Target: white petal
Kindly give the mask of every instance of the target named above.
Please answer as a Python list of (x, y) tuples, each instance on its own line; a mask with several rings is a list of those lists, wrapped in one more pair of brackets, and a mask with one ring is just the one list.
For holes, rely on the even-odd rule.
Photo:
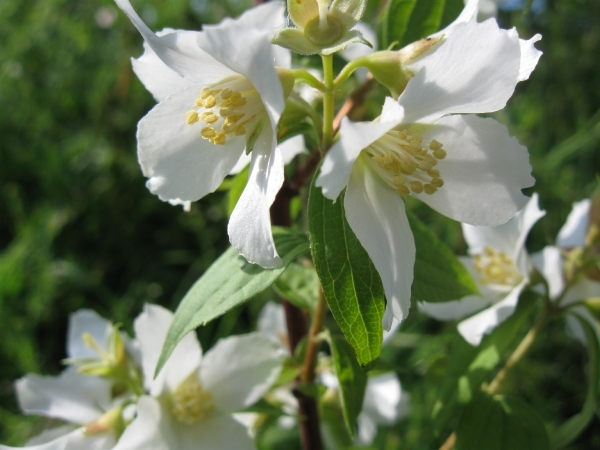
[(260, 313), (257, 322), (257, 330), (262, 333), (263, 333), (275, 343), (285, 348), (287, 345), (284, 340), (287, 336), (287, 328), (283, 306), (270, 301), (265, 304)]
[[(521, 60), (519, 74), (519, 81), (523, 81), (528, 79), (535, 68), (542, 54), (542, 52), (534, 47), (534, 43), (542, 39), (541, 34), (537, 34), (528, 40), (519, 39), (519, 41), (521, 52)], [(513, 29), (508, 32), (514, 31), (514, 35), (518, 35), (516, 29)]]
[(252, 153), (252, 160), (248, 182), (232, 213), (228, 226), (230, 241), (237, 251), (251, 263), (256, 263), (265, 268), (272, 268), (279, 267), (282, 263), (275, 247), (272, 235), (269, 209), (283, 183), (284, 177), (284, 168), (280, 150), (276, 148), (271, 152), (273, 135), (270, 129), (265, 129), (259, 138), (262, 142), (257, 142)]
[(548, 284), (549, 288), (549, 294), (551, 299), (555, 299), (563, 290), (565, 286), (565, 282), (563, 272), (563, 265), (561, 251), (558, 247), (550, 246), (546, 246), (541, 252), (531, 255), (531, 260), (533, 264), (542, 275)]
[(340, 138), (328, 152), (321, 166), (320, 173), (315, 185), (322, 187), (324, 197), (335, 200), (348, 183), (353, 166), (361, 151), (401, 122), (403, 115), (403, 110), (397, 103), (390, 98), (386, 98), (382, 115), (379, 121), (373, 122), (353, 122), (344, 117), (341, 123)]
[(589, 222), (590, 211), (592, 203), (590, 199), (586, 199), (579, 202), (574, 202), (572, 209), (567, 218), (566, 222), (560, 230), (557, 239), (557, 245), (564, 248), (568, 248), (585, 247), (585, 240)]
[[(170, 414), (164, 410), (158, 400), (147, 396), (142, 396), (139, 400), (137, 417), (128, 425), (123, 434), (114, 448), (114, 450), (181, 450), (173, 433)], [(202, 444), (198, 441), (197, 445)]]
[(444, 117), (420, 134), (426, 139), (436, 139), (443, 144), (447, 152), (446, 158), (438, 162), (437, 167), (445, 184), (434, 195), (420, 194), (413, 194), (438, 212), (455, 220), (475, 225), (495, 226), (504, 223), (526, 204), (529, 199), (521, 193), (521, 189), (531, 186), (535, 181), (532, 176), (527, 149), (518, 143), (517, 139), (510, 136), (506, 127), (492, 119), (470, 115)]
[(585, 278), (580, 278), (574, 285), (570, 287), (562, 300), (561, 305), (567, 305), (577, 301), (595, 297), (600, 297), (600, 283), (596, 281)]
[(585, 332), (582, 327), (578, 319), (576, 319), (575, 315), (588, 322), (596, 334), (596, 338), (600, 341), (600, 333), (599, 324), (596, 318), (583, 306), (579, 306), (569, 310), (569, 313), (566, 318), (567, 326), (567, 332), (582, 343), (584, 345), (588, 345)]
[[(272, 34), (285, 26), (284, 3), (275, 1), (261, 4), (253, 8), (246, 10), (239, 18), (235, 19), (225, 18), (217, 27), (230, 26), (236, 26), (242, 28), (254, 28), (266, 31)], [(283, 47), (272, 45), (275, 60), (274, 65), (281, 67), (287, 68), (291, 67), (291, 52)], [(204, 29), (213, 27), (204, 25)]]
[(195, 78), (207, 83), (213, 82), (232, 74), (232, 70), (216, 62), (214, 58), (199, 47), (197, 43), (198, 33), (191, 31), (183, 31), (177, 30), (172, 33), (161, 36), (157, 36), (154, 32), (147, 27), (132, 7), (128, 0), (115, 0), (117, 4), (126, 14), (159, 58), (170, 68), (183, 77)]
[(251, 154), (247, 154), (246, 152), (243, 152), (240, 157), (238, 161), (232, 169), (230, 170), (229, 175), (235, 175), (239, 173), (251, 162), (251, 158), (252, 158)]
[(458, 300), (439, 303), (423, 302), (418, 302), (419, 310), (429, 316), (441, 321), (448, 321), (462, 318), (474, 313), (489, 305), (490, 301), (480, 296), (468, 296)]
[(218, 188), (225, 177), (237, 162), (245, 146), (245, 138), (231, 139), (224, 145), (215, 145), (201, 138), (200, 133), (201, 127), (199, 123), (189, 126), (185, 120), (185, 113), (191, 109), (198, 94), (205, 85), (192, 85), (168, 98), (153, 108), (138, 124), (138, 158), (144, 175), (150, 178), (147, 183), (148, 188), (163, 200), (195, 201)]
[(376, 437), (377, 433), (377, 425), (371, 417), (362, 410), (357, 419), (357, 423), (358, 431), (356, 439), (358, 444), (363, 445), (370, 445)]
[(71, 315), (70, 317), (67, 335), (67, 353), (70, 358), (97, 358), (98, 355), (96, 351), (86, 346), (82, 338), (84, 333), (90, 334), (100, 346), (105, 347), (106, 341), (111, 328), (111, 323), (107, 320), (98, 315), (95, 311), (87, 309), (80, 309)]
[(511, 316), (515, 309), (521, 292), (527, 283), (527, 280), (525, 280), (513, 289), (506, 298), (481, 312), (459, 323), (458, 330), (468, 343), (475, 346), (479, 345), (484, 335), (490, 333), (501, 323)]
[(385, 374), (369, 378), (367, 383), (363, 406), (363, 412), (371, 417), (377, 424), (388, 425), (395, 423), (398, 419), (398, 408), (402, 395), (402, 391), (400, 383), (395, 373), (387, 373)]
[(369, 255), (382, 280), (387, 302), (391, 306), (394, 317), (401, 322), (407, 316), (409, 311), (415, 258), (415, 247), (413, 235), (406, 216), (404, 200), (399, 196), (359, 159), (355, 165), (348, 184), (344, 202), (346, 217), (350, 226)]
[(255, 450), (254, 441), (249, 436), (245, 427), (229, 415), (221, 414), (216, 414), (204, 420), (190, 425), (180, 423), (176, 423), (179, 445), (176, 450)]
[(534, 224), (545, 215), (545, 211), (540, 209), (538, 203), (539, 199), (537, 193), (534, 193), (523, 209), (516, 214), (504, 224), (493, 227), (474, 226), (462, 223), (463, 233), (468, 244), (470, 254), (481, 254), (487, 246), (504, 252), (516, 261), (524, 247), (526, 238)]
[(304, 154), (308, 153), (306, 148), (303, 135), (298, 135), (293, 137), (286, 140), (280, 144), (278, 146), (281, 152), (282, 158), (285, 165), (289, 164), (296, 156), (300, 154)]
[(136, 336), (140, 343), (142, 358), (142, 366), (146, 388), (151, 390), (152, 395), (159, 395), (162, 391), (165, 384), (172, 390), (176, 389), (180, 383), (199, 367), (202, 352), (194, 331), (190, 332), (178, 343), (170, 357), (165, 364), (158, 377), (154, 380), (154, 372), (166, 338), (168, 330), (173, 320), (173, 313), (158, 305), (145, 304), (143, 312), (135, 319), (134, 326)]
[(452, 29), (452, 33), (436, 48), (425, 56), (408, 65), (416, 74), (409, 82), (405, 91), (399, 96), (399, 102), (406, 110), (405, 122), (430, 122), (446, 114), (453, 113), (479, 113), (496, 111), (503, 108), (514, 91), (518, 79), (521, 53), (519, 43), (514, 41), (506, 31), (500, 29), (494, 19), (482, 23), (468, 22), (458, 24)]
[[(115, 440), (112, 432), (89, 436), (85, 434), (83, 428), (79, 428), (71, 432), (46, 443), (24, 447), (28, 450), (108, 450), (113, 448), (115, 444)], [(0, 445), (0, 450), (5, 450), (17, 448)]]
[(384, 329), (383, 334), (383, 345), (384, 345), (391, 340), (398, 329), (400, 325), (400, 322), (395, 319), (392, 319), (392, 323), (388, 331)]
[[(163, 100), (170, 95), (184, 88), (193, 82), (196, 79), (185, 78), (167, 66), (156, 54), (148, 44), (144, 42), (144, 51), (143, 55), (136, 59), (132, 59), (132, 66), (135, 73), (142, 82), (146, 88), (154, 97), (159, 102)], [(175, 30), (169, 30), (162, 35), (175, 32)]]
[(109, 406), (111, 395), (111, 383), (107, 380), (96, 377), (77, 374), (75, 368), (71, 367), (64, 370), (58, 377), (44, 376), (30, 373), (16, 382), (17, 397), (21, 408), (26, 414), (36, 414), (59, 419), (78, 424), (84, 424), (98, 418)]
[(207, 352), (201, 364), (200, 371), (200, 380), (204, 388), (212, 394), (215, 406), (219, 410), (225, 412), (233, 412), (238, 411), (256, 402), (268, 389), (278, 376), (282, 366), (284, 354), (280, 347), (272, 343), (267, 337), (260, 333), (252, 333), (245, 335), (229, 337), (221, 340)]
[(274, 66), (274, 58), (272, 46), (270, 42), (270, 33), (252, 28), (223, 27), (221, 28), (207, 28), (198, 40), (199, 45), (221, 63), (235, 72), (243, 75), (250, 80), (260, 95), (269, 116), (272, 129), (276, 129), (279, 118), (284, 108), (283, 90)]
[(50, 443), (50, 442), (62, 437), (76, 430), (79, 426), (71, 424), (57, 427), (42, 431), (42, 433), (31, 438), (26, 442), (25, 447), (27, 447)]

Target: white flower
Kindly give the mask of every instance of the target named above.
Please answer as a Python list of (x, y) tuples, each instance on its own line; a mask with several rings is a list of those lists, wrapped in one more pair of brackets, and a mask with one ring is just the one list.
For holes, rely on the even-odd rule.
[(414, 240), (406, 217), (404, 196), (413, 195), (444, 215), (459, 221), (476, 225), (494, 226), (506, 222), (528, 201), (520, 190), (533, 184), (527, 150), (508, 134), (506, 127), (489, 118), (458, 114), (491, 112), (503, 108), (520, 80), (526, 79), (535, 66), (540, 54), (533, 46), (538, 36), (529, 41), (521, 41), (514, 30), (501, 30), (493, 19), (479, 24), (475, 20), (477, 1), (469, 3), (457, 21), (442, 32), (444, 38), (424, 55), (407, 65), (414, 75), (397, 101), (387, 97), (380, 119), (370, 123), (355, 123), (343, 118), (339, 139), (325, 157), (317, 183), (326, 197), (335, 200), (346, 187), (344, 205), (348, 222), (373, 261), (381, 277), (387, 299), (384, 327), (389, 329), (392, 316), (401, 321), (408, 313), (415, 255)]
[[(69, 367), (58, 376), (42, 376), (30, 373), (16, 382), (16, 389), (20, 408), (27, 414), (41, 415), (65, 421), (70, 424), (48, 430), (29, 440), (25, 448), (33, 450), (104, 450), (112, 449), (118, 437), (111, 425), (118, 421), (121, 414), (120, 404), (124, 399), (116, 401), (111, 396), (112, 382), (102, 378), (78, 374), (76, 367)], [(85, 346), (81, 338), (83, 333), (93, 337), (96, 342), (106, 342), (112, 329), (111, 324), (90, 310), (80, 310), (70, 317), (67, 347), (68, 357), (75, 361), (86, 360), (98, 356), (93, 350)], [(13, 448), (0, 445), (0, 449)]]
[[(392, 373), (387, 373), (369, 378), (366, 387), (363, 408), (357, 419), (358, 430), (357, 437), (357, 444), (370, 444), (376, 436), (378, 425), (392, 425), (402, 418), (408, 415), (409, 405), (409, 395), (403, 392), (396, 375)], [(287, 332), (283, 307), (273, 302), (268, 302), (263, 308), (259, 316), (258, 325), (258, 330), (283, 347), (287, 347)], [(283, 428), (288, 428), (296, 421), (291, 417), (296, 414), (297, 403), (289, 391), (279, 389), (271, 396), (281, 403), (284, 410), (288, 415), (280, 418), (279, 423)], [(331, 371), (323, 371), (318, 379), (327, 387), (336, 391), (338, 390), (338, 382), (336, 377)], [(394, 329), (390, 332), (384, 331), (383, 336), (384, 345), (394, 332), (399, 323), (394, 321)], [(252, 426), (255, 421), (248, 418), (248, 425)]]
[(459, 323), (458, 329), (462, 336), (472, 345), (479, 345), (484, 335), (491, 332), (514, 312), (523, 288), (528, 284), (531, 265), (525, 247), (525, 240), (531, 228), (546, 213), (538, 207), (538, 197), (535, 193), (526, 206), (505, 224), (494, 227), (477, 227), (463, 224), (463, 233), (468, 244), (470, 257), (462, 257), (461, 261), (472, 275), (482, 296), (469, 296), (457, 301), (438, 303), (428, 303), (424, 302), (419, 305), (421, 311), (439, 320), (452, 320), (468, 316), (478, 311), (478, 313)]
[[(581, 275), (567, 287), (565, 276), (565, 261), (564, 256), (570, 252), (579, 252), (584, 248), (590, 219), (590, 212), (593, 202), (589, 199), (574, 203), (565, 225), (559, 231), (555, 246), (546, 246), (542, 251), (532, 255), (532, 262), (544, 277), (548, 285), (548, 294), (551, 300), (556, 301), (560, 300), (560, 306), (567, 306), (580, 301), (600, 296), (600, 283)], [(570, 332), (580, 341), (585, 342), (585, 335), (581, 326), (574, 315), (578, 316), (589, 322), (600, 338), (600, 331), (598, 322), (584, 305), (569, 307), (567, 318), (567, 325)]]
[(127, 0), (116, 0), (119, 7), (126, 13), (145, 39), (146, 51), (134, 64), (136, 73), (159, 102), (138, 124), (138, 157), (150, 191), (164, 200), (180, 204), (197, 200), (216, 189), (235, 166), (245, 150), (253, 152), (248, 183), (231, 216), (228, 229), (232, 245), (249, 261), (267, 268), (278, 267), (281, 263), (273, 242), (269, 214), (269, 208), (284, 180), (282, 154), (276, 147), (276, 126), (284, 107), (284, 91), (274, 64), (289, 66), (289, 53), (281, 49), (275, 51), (270, 42), (270, 32), (275, 23), (283, 22), (283, 6), (278, 4), (265, 5), (246, 14), (238, 21), (229, 20), (216, 27), (206, 26), (202, 32), (167, 30), (157, 35), (144, 24)]
[(193, 332), (184, 337), (176, 347), (157, 378), (153, 380), (154, 371), (172, 319), (172, 313), (159, 306), (146, 305), (143, 312), (135, 321), (136, 338), (140, 341), (143, 370), (149, 395), (139, 398), (137, 416), (127, 428), (114, 450), (192, 450), (253, 449), (254, 445), (243, 426), (232, 417), (232, 413), (241, 410), (257, 401), (272, 384), (280, 372), (284, 354), (264, 336), (257, 333), (226, 338), (221, 340), (203, 356), (200, 346)]

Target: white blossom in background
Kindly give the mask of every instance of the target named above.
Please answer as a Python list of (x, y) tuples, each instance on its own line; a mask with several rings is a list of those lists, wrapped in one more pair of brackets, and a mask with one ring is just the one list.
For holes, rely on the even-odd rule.
[(532, 268), (531, 262), (525, 248), (525, 241), (530, 230), (537, 221), (545, 215), (545, 211), (539, 210), (538, 197), (535, 193), (525, 207), (505, 224), (494, 227), (479, 227), (462, 224), (463, 233), (468, 246), (469, 257), (461, 257), (460, 260), (473, 277), (481, 295), (467, 296), (460, 300), (441, 303), (431, 303), (423, 302), (419, 304), (419, 310), (439, 320), (453, 320), (471, 316), (459, 323), (458, 329), (462, 336), (472, 345), (479, 345), (484, 335), (491, 332), (514, 312), (521, 292), (529, 282), (529, 274)]
[[(358, 430), (356, 440), (358, 444), (370, 444), (376, 436), (378, 425), (391, 425), (409, 414), (409, 397), (407, 393), (403, 392), (397, 376), (393, 373), (387, 373), (368, 378), (362, 410), (357, 420)], [(287, 349), (287, 331), (283, 306), (269, 301), (260, 312), (257, 329), (271, 338), (272, 341)], [(297, 407), (297, 402), (289, 390), (280, 388), (272, 392), (270, 396), (281, 405), (284, 412), (289, 415), (281, 417), (278, 424), (284, 428), (290, 428), (296, 423)], [(338, 382), (334, 373), (326, 369), (319, 376), (320, 382), (331, 390), (338, 391)], [(384, 331), (383, 338), (384, 345), (396, 330), (399, 323), (395, 320), (393, 328), (390, 332)], [(243, 422), (251, 427), (254, 422), (248, 416)]]
[(505, 222), (528, 202), (520, 190), (533, 184), (527, 149), (509, 134), (505, 126), (489, 118), (481, 118), (473, 114), (497, 111), (505, 106), (517, 83), (528, 78), (541, 54), (532, 44), (541, 38), (537, 35), (528, 41), (520, 40), (515, 30), (501, 30), (493, 19), (480, 23), (476, 22), (477, 0), (469, 2), (457, 20), (440, 33), (441, 40), (423, 55), (410, 62), (407, 67), (414, 75), (397, 101), (387, 97), (380, 119), (370, 123), (354, 123), (346, 118), (342, 120), (340, 137), (325, 157), (317, 182), (326, 197), (335, 201), (346, 187), (344, 203), (347, 220), (374, 263), (381, 277), (387, 300), (384, 328), (389, 329), (393, 317), (402, 322), (409, 310), (415, 253), (414, 241), (405, 212), (405, 197), (412, 194), (437, 211), (455, 220), (479, 226), (495, 226)]
[(256, 402), (270, 387), (277, 377), (283, 364), (284, 353), (266, 337), (259, 332), (222, 339), (204, 355), (193, 331), (185, 336), (176, 347), (158, 376), (153, 379), (157, 362), (173, 317), (170, 311), (155, 305), (146, 305), (142, 314), (136, 319), (134, 327), (141, 348), (142, 364), (148, 395), (140, 396), (136, 417), (127, 428), (114, 450), (194, 450), (253, 449), (254, 445), (245, 428), (232, 415)]
[[(556, 241), (556, 245), (545, 247), (542, 251), (532, 255), (532, 262), (544, 277), (548, 286), (548, 294), (551, 300), (555, 302), (559, 301), (560, 307), (568, 306), (587, 299), (600, 297), (600, 282), (589, 278), (582, 274), (567, 286), (567, 281), (565, 277), (565, 266), (569, 253), (582, 251), (585, 246), (590, 219), (592, 202), (589, 198), (575, 203), (565, 223), (559, 232)], [(600, 328), (597, 320), (584, 305), (570, 307), (566, 318), (569, 331), (580, 341), (585, 342), (585, 336), (580, 324), (574, 315), (578, 316), (590, 323), (600, 339)]]
[[(111, 393), (113, 385), (111, 381), (99, 377), (80, 374), (76, 366), (66, 368), (59, 376), (42, 376), (35, 374), (29, 374), (17, 381), (15, 386), (19, 405), (25, 414), (40, 415), (64, 421), (69, 424), (50, 429), (27, 441), (26, 448), (32, 450), (107, 450), (113, 448), (118, 439), (117, 430), (113, 427), (121, 425), (122, 408), (129, 399), (125, 396), (114, 400)], [(109, 350), (106, 346), (113, 328), (111, 323), (89, 310), (80, 310), (70, 316), (67, 343), (67, 354), (70, 361), (77, 363), (88, 363), (99, 358), (98, 352), (84, 343), (94, 341), (108, 354)], [(9, 449), (14, 447), (0, 445), (0, 449)], [(82, 339), (85, 334), (88, 339)]]
[(145, 39), (145, 54), (133, 63), (136, 73), (159, 102), (138, 124), (138, 158), (144, 174), (148, 178), (147, 187), (162, 200), (186, 206), (214, 191), (237, 164), (245, 150), (253, 152), (249, 180), (231, 216), (228, 231), (232, 245), (249, 261), (267, 268), (278, 267), (281, 262), (274, 245), (270, 224), (269, 209), (284, 180), (282, 152), (276, 147), (276, 126), (284, 107), (284, 89), (275, 66), (290, 67), (289, 51), (275, 48), (269, 41), (273, 27), (283, 22), (283, 6), (278, 3), (267, 4), (244, 14), (240, 20), (227, 20), (217, 26), (206, 26), (202, 32), (169, 30), (156, 34), (145, 25), (127, 0), (116, 0), (117, 5), (125, 12)]

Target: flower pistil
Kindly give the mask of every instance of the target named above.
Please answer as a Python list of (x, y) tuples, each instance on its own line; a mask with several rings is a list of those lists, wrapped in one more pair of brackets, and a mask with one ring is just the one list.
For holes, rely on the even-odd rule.
[(475, 254), (473, 263), (475, 271), (480, 275), (480, 283), (485, 284), (516, 286), (523, 280), (523, 275), (516, 266), (514, 260), (505, 253), (488, 246), (485, 246), (483, 254)]

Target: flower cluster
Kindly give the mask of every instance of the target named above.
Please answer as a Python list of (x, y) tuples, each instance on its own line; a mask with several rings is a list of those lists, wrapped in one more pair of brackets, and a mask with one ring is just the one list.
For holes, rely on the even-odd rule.
[[(188, 334), (178, 345), (156, 378), (154, 374), (159, 355), (173, 317), (172, 313), (162, 307), (147, 304), (135, 323), (136, 338), (132, 340), (91, 310), (81, 310), (71, 316), (68, 339), (69, 367), (57, 377), (46, 377), (30, 374), (17, 381), (16, 387), (19, 403), (24, 413), (41, 415), (65, 421), (70, 424), (46, 431), (27, 442), (27, 448), (40, 450), (79, 449), (109, 450), (139, 450), (151, 448), (169, 450), (195, 449), (200, 441), (204, 448), (217, 450), (227, 448), (253, 449), (254, 445), (245, 428), (232, 415), (255, 403), (271, 386), (281, 370), (284, 356), (281, 350), (260, 333), (230, 337), (220, 341), (204, 355), (194, 333)], [(119, 367), (127, 367), (127, 372), (119, 371)]]

